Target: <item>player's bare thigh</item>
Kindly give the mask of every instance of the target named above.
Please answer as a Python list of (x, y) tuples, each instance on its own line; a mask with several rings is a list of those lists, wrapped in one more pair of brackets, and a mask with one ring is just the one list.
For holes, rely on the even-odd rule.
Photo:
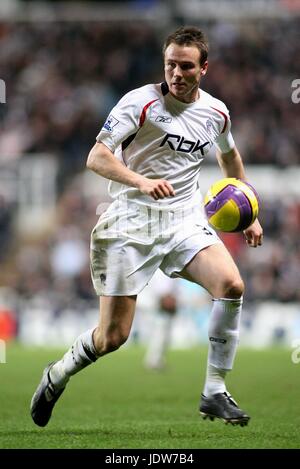
[(181, 276), (188, 280), (201, 285), (215, 298), (239, 298), (242, 296), (244, 289), (244, 285), (237, 267), (230, 254), (224, 245), (220, 243), (209, 246), (198, 252), (181, 273)]
[(99, 355), (103, 355), (119, 348), (127, 339), (129, 335), (134, 317), (136, 304), (137, 295), (133, 296), (100, 296), (100, 312), (99, 325), (95, 330), (93, 336), (94, 345)]

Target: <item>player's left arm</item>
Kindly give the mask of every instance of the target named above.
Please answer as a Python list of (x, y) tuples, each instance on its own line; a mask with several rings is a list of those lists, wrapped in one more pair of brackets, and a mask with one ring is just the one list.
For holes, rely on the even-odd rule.
[[(240, 153), (235, 145), (232, 149), (225, 153), (223, 153), (218, 147), (217, 152), (217, 159), (220, 166), (225, 177), (233, 177), (241, 179), (246, 181), (246, 177), (243, 162)], [(263, 235), (263, 230), (257, 218), (253, 224), (244, 231), (245, 238), (248, 245), (252, 247), (256, 247), (262, 245)]]

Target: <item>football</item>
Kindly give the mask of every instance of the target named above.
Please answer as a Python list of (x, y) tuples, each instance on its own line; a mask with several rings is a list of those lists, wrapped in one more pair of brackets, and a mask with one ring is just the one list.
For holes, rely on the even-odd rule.
[(259, 209), (259, 201), (258, 196), (255, 190), (248, 182), (235, 178), (224, 178), (215, 182), (210, 188), (206, 194), (204, 200), (204, 208), (210, 225), (216, 230), (224, 232), (237, 232), (242, 231), (249, 227), (255, 220), (258, 215)]

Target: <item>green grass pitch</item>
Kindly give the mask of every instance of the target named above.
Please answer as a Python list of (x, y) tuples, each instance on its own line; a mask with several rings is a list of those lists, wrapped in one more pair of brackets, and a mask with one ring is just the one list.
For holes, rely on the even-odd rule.
[(7, 364), (0, 364), (1, 403), (0, 416), (0, 448), (112, 448), (116, 449), (145, 448), (155, 449), (234, 448), (300, 448), (299, 430), (300, 426), (299, 393), (300, 385), (300, 366), (291, 362), (291, 351), (277, 348), (260, 351), (249, 350), (240, 348), (233, 371), (228, 375), (227, 386), (234, 397), (251, 416), (249, 426), (243, 428), (226, 425), (220, 421), (204, 421), (198, 414), (198, 403), (203, 383), (206, 363), (206, 348), (197, 348), (186, 350), (170, 350), (168, 354), (168, 367), (165, 372), (150, 372), (143, 368), (144, 349), (131, 345), (101, 359), (95, 364), (73, 377), (67, 389), (55, 407), (52, 418), (47, 427), (43, 428), (36, 427), (31, 420), (29, 412), (30, 399), (39, 381), (44, 366), (49, 362), (60, 357), (64, 351), (41, 348), (26, 348), (10, 343), (7, 348)]

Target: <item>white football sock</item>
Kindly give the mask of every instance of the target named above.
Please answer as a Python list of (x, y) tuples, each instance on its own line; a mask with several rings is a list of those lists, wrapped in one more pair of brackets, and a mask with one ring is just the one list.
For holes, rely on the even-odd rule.
[(219, 299), (214, 299), (209, 328), (209, 341), (208, 360), (206, 380), (203, 393), (206, 397), (217, 393), (226, 391), (225, 380), (226, 372), (232, 369), (239, 339), (239, 324), (242, 307), (242, 299), (232, 299), (223, 298)]
[(93, 342), (92, 335), (95, 328), (93, 328), (85, 332), (78, 337), (70, 348), (65, 354), (61, 360), (54, 364), (50, 371), (50, 378), (54, 386), (59, 389), (65, 387), (71, 376), (75, 374), (87, 366), (96, 361), (98, 357)]
[(214, 394), (219, 393), (223, 393), (226, 391), (225, 378), (226, 374), (226, 370), (221, 369), (217, 368), (212, 365), (208, 363), (207, 366), (206, 380), (203, 393), (206, 397), (208, 397)]

